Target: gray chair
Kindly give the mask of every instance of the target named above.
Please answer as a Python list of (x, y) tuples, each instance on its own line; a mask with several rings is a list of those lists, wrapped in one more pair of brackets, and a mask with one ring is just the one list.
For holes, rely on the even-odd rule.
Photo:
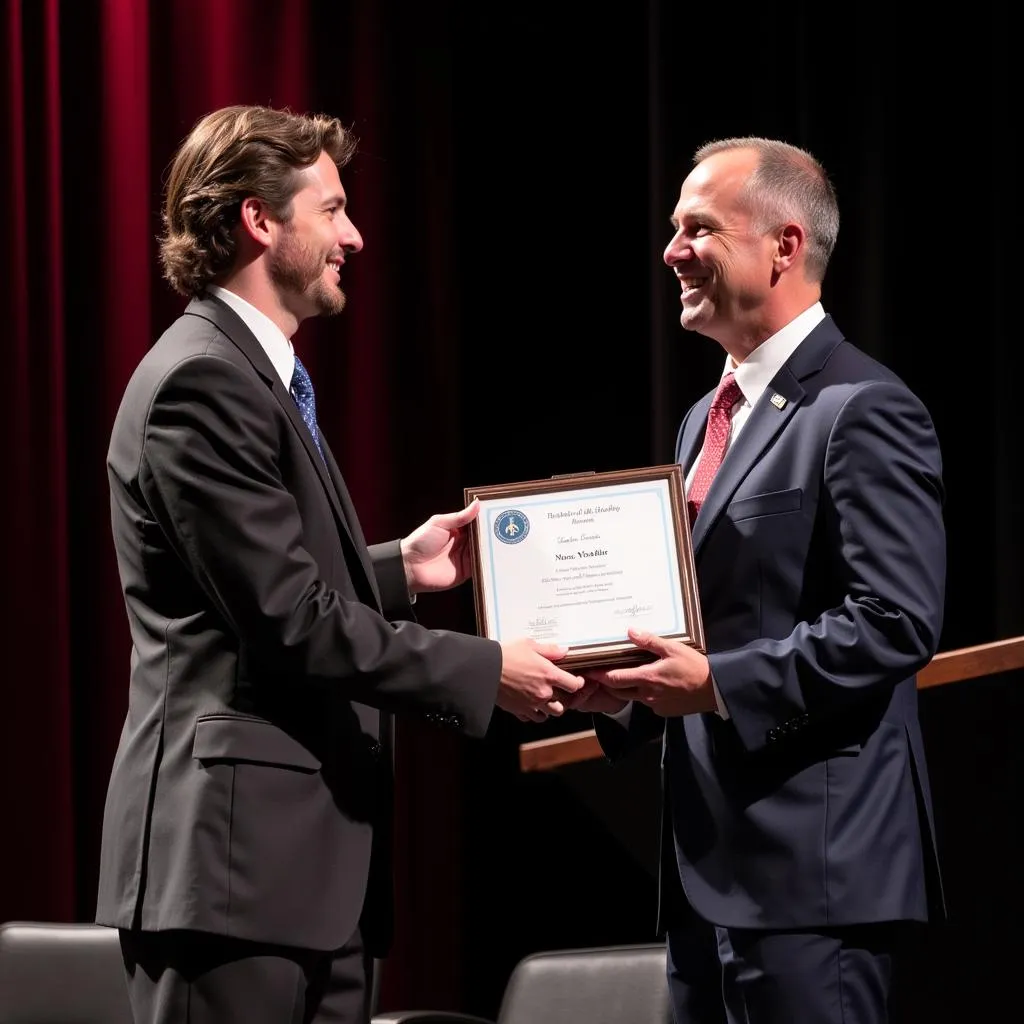
[[(497, 1024), (672, 1024), (666, 975), (666, 953), (664, 943), (652, 943), (549, 951), (528, 955), (516, 965), (506, 986), (497, 1018)], [(495, 1024), (480, 1017), (456, 1012), (413, 1010), (375, 1014), (372, 1024)]]
[(55, 923), (12, 921), (0, 925), (0, 1024), (133, 1024), (123, 970), (117, 930), (92, 924)]

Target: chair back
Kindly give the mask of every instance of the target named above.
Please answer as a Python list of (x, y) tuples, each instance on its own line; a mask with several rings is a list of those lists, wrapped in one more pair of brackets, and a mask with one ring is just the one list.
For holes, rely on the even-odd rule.
[(666, 972), (666, 951), (664, 942), (548, 951), (529, 955), (516, 965), (506, 987), (498, 1015), (498, 1024), (672, 1024)]
[(0, 924), (0, 1024), (133, 1024), (116, 929), (92, 924), (54, 923), (14, 921)]

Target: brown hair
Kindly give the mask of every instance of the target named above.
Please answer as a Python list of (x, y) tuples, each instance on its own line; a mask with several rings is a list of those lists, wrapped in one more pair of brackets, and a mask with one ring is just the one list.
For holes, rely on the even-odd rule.
[(267, 204), (275, 217), (288, 221), (293, 198), (301, 184), (298, 172), (314, 164), (325, 151), (339, 168), (347, 164), (356, 150), (357, 140), (337, 119), (323, 115), (301, 115), (266, 107), (237, 105), (223, 108), (203, 116), (182, 142), (169, 168), (159, 254), (165, 278), (176, 291), (187, 297), (199, 296), (208, 285), (230, 269), (236, 257), (235, 229), (243, 200), (254, 195)]

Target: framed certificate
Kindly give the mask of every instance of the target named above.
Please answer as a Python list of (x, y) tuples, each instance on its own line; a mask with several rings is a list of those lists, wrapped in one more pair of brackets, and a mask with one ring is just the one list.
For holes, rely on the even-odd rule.
[(463, 489), (466, 503), (478, 497), (482, 508), (473, 524), (474, 592), (478, 630), (482, 635), (501, 642), (524, 636), (569, 647), (569, 654), (558, 664), (572, 671), (584, 667), (632, 664), (649, 658), (626, 637), (630, 625), (705, 650), (681, 468), (676, 464), (630, 470), (560, 476), (548, 479)]

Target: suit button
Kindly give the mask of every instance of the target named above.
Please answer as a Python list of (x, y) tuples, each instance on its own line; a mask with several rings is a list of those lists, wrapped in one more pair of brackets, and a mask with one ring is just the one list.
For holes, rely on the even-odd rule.
[(381, 744), (375, 740), (371, 740), (368, 745), (368, 749), (371, 755), (375, 758), (381, 757), (382, 749)]

